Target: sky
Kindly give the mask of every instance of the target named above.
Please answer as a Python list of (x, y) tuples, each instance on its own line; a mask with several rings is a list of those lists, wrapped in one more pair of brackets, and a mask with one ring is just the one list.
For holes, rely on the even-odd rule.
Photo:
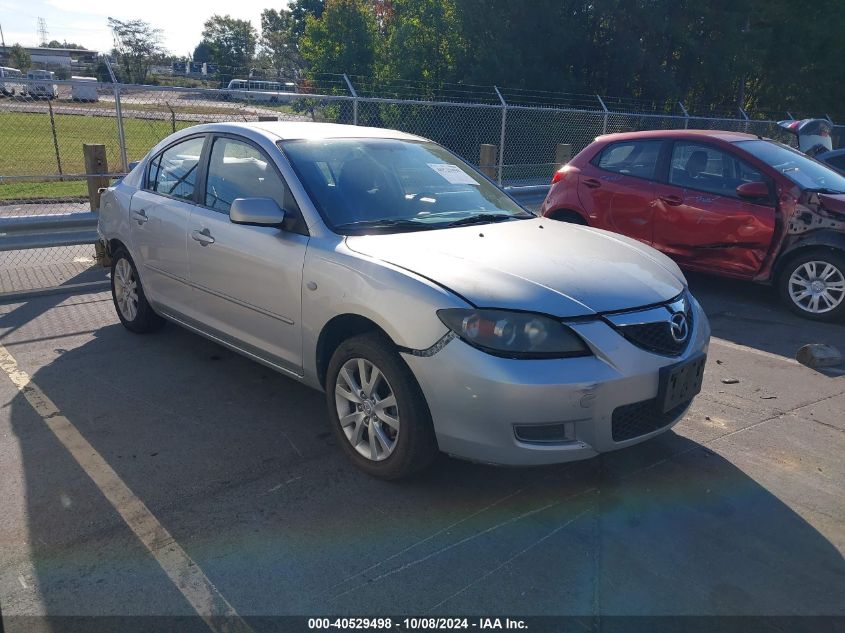
[(250, 20), (256, 29), (260, 30), (260, 12), (266, 8), (280, 8), (286, 5), (285, 0), (236, 0), (204, 0), (200, 2), (164, 0), (145, 0), (138, 2), (96, 3), (90, 0), (0, 0), (0, 25), (7, 45), (19, 43), (25, 46), (35, 46), (40, 43), (38, 33), (38, 17), (45, 18), (48, 34), (46, 39), (73, 42), (94, 50), (105, 51), (112, 47), (112, 37), (107, 25), (107, 17), (125, 20), (141, 18), (162, 31), (163, 45), (173, 54), (182, 56), (190, 54), (199, 42), (204, 21), (214, 13)]

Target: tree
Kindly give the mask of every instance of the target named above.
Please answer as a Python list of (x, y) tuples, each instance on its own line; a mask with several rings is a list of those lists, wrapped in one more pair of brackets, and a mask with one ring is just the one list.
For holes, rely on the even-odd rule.
[(344, 73), (369, 76), (373, 74), (375, 60), (377, 39), (377, 24), (372, 5), (368, 0), (327, 0), (321, 17), (308, 16), (304, 33), (300, 42), (300, 50), (312, 73)]
[(277, 11), (273, 9), (265, 9), (261, 15), (261, 57), (275, 69), (280, 76), (288, 78), (298, 78), (302, 67), (302, 59), (298, 49), (298, 42), (294, 36), (293, 29), (294, 23), (291, 11), (283, 9)]
[(70, 43), (65, 40), (61, 42), (54, 39), (45, 44), (43, 43), (39, 45), (40, 47), (55, 48), (76, 49), (85, 50), (84, 46), (74, 43)]
[(235, 74), (248, 71), (255, 54), (257, 39), (257, 34), (254, 28), (248, 20), (235, 19), (228, 15), (222, 16), (215, 14), (205, 22), (202, 34), (202, 42), (208, 46), (211, 52), (211, 57), (228, 72)]
[(191, 60), (195, 62), (208, 62), (213, 61), (213, 56), (214, 52), (211, 46), (206, 41), (201, 41), (195, 48), (191, 57)]
[(386, 35), (386, 45), (382, 59), (381, 74), (387, 78), (421, 80), (428, 82), (454, 81), (458, 62), (463, 50), (463, 38), (457, 18), (454, 0), (393, 0), (389, 9), (380, 13)]
[(300, 40), (304, 34), (308, 18), (319, 19), (321, 18), (325, 8), (326, 0), (291, 0), (289, 7), (291, 22), (291, 39), (298, 49)]
[(145, 83), (150, 67), (155, 60), (166, 53), (161, 44), (161, 31), (152, 27), (148, 22), (138, 19), (125, 22), (109, 17), (108, 24), (113, 33), (114, 43), (114, 50), (117, 55), (119, 66), (130, 83)]
[(16, 43), (11, 48), (9, 52), (9, 65), (22, 71), (27, 70), (31, 65), (31, 55), (20, 44)]

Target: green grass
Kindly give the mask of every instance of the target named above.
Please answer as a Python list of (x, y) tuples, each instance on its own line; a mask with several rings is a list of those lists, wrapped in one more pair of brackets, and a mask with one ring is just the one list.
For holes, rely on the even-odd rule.
[(0, 183), (0, 200), (47, 199), (76, 197), (88, 195), (87, 184), (83, 179), (73, 181), (24, 182)]
[[(31, 176), (59, 174), (49, 113), (23, 113), (6, 111), (0, 113), (0, 175), (6, 176), (25, 175)], [(117, 118), (54, 113), (62, 173), (69, 174), (80, 174), (85, 172), (82, 148), (83, 143), (105, 144), (109, 171), (120, 171), (120, 158), (117, 123)], [(126, 118), (124, 122), (128, 161), (140, 159), (152, 146), (172, 132), (171, 121), (132, 119)], [(190, 122), (176, 121), (176, 129), (182, 129), (194, 124)]]

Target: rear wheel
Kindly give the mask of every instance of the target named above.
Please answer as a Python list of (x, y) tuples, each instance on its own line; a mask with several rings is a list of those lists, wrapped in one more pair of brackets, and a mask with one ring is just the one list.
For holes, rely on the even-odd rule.
[(122, 324), (129, 330), (136, 333), (144, 333), (156, 330), (164, 323), (163, 319), (155, 313), (146, 298), (135, 264), (125, 249), (121, 248), (112, 255), (111, 286), (113, 301), (119, 318)]
[(778, 281), (778, 286), (781, 297), (793, 312), (810, 319), (822, 321), (835, 321), (845, 317), (845, 253), (831, 249), (813, 249), (798, 255), (790, 260), (783, 266)]
[(357, 467), (371, 475), (386, 479), (397, 479), (406, 477), (428, 466), (437, 454), (437, 445), (426, 401), (413, 375), (388, 340), (381, 334), (369, 333), (351, 338), (341, 344), (333, 355), (328, 367), (326, 382), (327, 405), (334, 432), (344, 451)]

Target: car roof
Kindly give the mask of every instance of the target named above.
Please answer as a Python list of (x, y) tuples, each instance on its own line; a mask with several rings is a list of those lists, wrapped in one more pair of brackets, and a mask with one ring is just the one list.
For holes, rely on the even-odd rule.
[(709, 138), (731, 143), (762, 138), (756, 135), (738, 132), (717, 130), (653, 130), (649, 131), (628, 132), (604, 135), (597, 137), (596, 141), (606, 142), (611, 141), (620, 141), (638, 139), (659, 139), (663, 138), (676, 139), (696, 139)]
[(268, 137), (275, 141), (280, 139), (291, 140), (313, 140), (333, 138), (370, 138), (416, 140), (427, 140), (421, 137), (395, 130), (351, 125), (302, 121), (260, 121), (258, 122), (235, 122), (203, 124), (187, 128), (193, 133), (223, 132), (236, 133), (243, 133), (247, 131), (253, 131)]

